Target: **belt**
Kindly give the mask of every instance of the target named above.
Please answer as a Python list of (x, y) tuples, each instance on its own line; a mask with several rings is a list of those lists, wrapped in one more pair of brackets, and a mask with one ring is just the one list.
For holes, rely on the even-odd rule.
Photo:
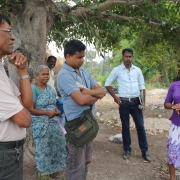
[(130, 98), (120, 97), (121, 100), (129, 101), (130, 102), (134, 102), (139, 100), (139, 98), (138, 97), (132, 98)]
[(24, 139), (17, 141), (12, 141), (4, 142), (0, 142), (0, 150), (10, 149), (17, 148), (23, 145), (24, 144), (26, 139), (24, 137)]

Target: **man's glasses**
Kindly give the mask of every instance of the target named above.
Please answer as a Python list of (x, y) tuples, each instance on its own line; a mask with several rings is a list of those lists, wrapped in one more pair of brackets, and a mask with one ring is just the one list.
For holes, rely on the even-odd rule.
[(0, 28), (0, 30), (6, 32), (11, 36), (13, 35), (11, 29), (8, 29)]

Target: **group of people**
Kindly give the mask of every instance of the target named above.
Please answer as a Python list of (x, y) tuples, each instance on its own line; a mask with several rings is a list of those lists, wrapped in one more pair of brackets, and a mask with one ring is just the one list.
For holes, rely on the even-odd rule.
[[(7, 55), (10, 60), (17, 68), (20, 85), (19, 90), (16, 86), (7, 76), (2, 63), (0, 63), (0, 180), (23, 180), (23, 145), (25, 141), (26, 133), (26, 128), (32, 126), (32, 132), (36, 148), (36, 153), (35, 157), (38, 171), (38, 175), (42, 178), (47, 176), (51, 179), (57, 178), (59, 171), (66, 169), (65, 180), (85, 180), (88, 172), (88, 165), (92, 159), (93, 139), (81, 147), (79, 147), (66, 140), (57, 123), (61, 113), (56, 104), (57, 96), (56, 88), (54, 88), (53, 69), (56, 63), (56, 57), (50, 56), (47, 61), (47, 66), (43, 65), (39, 65), (35, 71), (36, 83), (30, 84), (28, 73), (26, 67), (27, 59), (21, 53), (13, 53), (13, 47), (14, 37), (12, 34), (9, 19), (0, 13), (0, 59)], [(122, 124), (123, 147), (124, 151), (123, 158), (126, 160), (130, 158), (131, 150), (131, 140), (129, 126), (129, 114), (133, 117), (137, 130), (139, 146), (141, 150), (143, 158), (150, 162), (151, 160), (148, 150), (148, 144), (143, 120), (142, 108), (145, 108), (145, 89), (144, 80), (141, 69), (132, 64), (133, 56), (133, 49), (126, 48), (122, 52), (123, 63), (113, 69), (105, 83), (105, 87), (118, 105), (120, 117)], [(83, 65), (86, 47), (80, 40), (69, 40), (64, 47), (64, 52), (65, 62), (57, 77), (57, 87), (62, 97), (65, 120), (69, 122), (81, 117), (83, 111), (91, 108), (93, 115), (95, 108), (95, 102), (104, 97), (105, 93), (104, 89), (98, 84), (87, 70), (81, 67)], [(168, 109), (173, 109), (173, 113), (171, 119), (171, 125), (168, 140), (168, 161), (170, 172), (170, 179), (175, 180), (175, 169), (180, 167), (180, 93), (180, 81), (174, 83), (170, 86), (164, 106)], [(118, 83), (118, 95), (115, 94), (111, 85), (116, 79)], [(144, 100), (142, 104), (139, 98), (140, 94)], [(83, 87), (78, 87), (76, 82), (80, 83)]]

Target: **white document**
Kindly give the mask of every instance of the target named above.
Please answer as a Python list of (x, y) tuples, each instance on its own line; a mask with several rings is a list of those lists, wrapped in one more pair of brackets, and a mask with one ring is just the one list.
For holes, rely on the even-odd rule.
[(144, 90), (140, 91), (139, 102), (140, 100), (141, 105), (144, 105), (144, 96), (143, 91)]
[(76, 80), (76, 85), (80, 88), (84, 88), (89, 89), (83, 85), (77, 81)]

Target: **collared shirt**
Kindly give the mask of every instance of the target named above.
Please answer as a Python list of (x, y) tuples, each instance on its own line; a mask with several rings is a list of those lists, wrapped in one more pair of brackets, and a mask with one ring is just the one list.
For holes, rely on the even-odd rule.
[(54, 73), (54, 72), (51, 68), (51, 71), (49, 68), (49, 73), (50, 77), (48, 82), (46, 83), (49, 85), (55, 90), (56, 95), (56, 99), (58, 99), (57, 92), (55, 86)]
[(46, 83), (49, 85), (55, 90), (55, 85), (54, 76), (54, 72), (51, 68), (51, 71), (49, 68), (49, 75), (50, 77), (48, 82)]
[(59, 90), (62, 97), (64, 111), (66, 116), (67, 120), (70, 121), (81, 116), (82, 112), (87, 109), (91, 109), (89, 105), (80, 105), (70, 96), (71, 94), (72, 93), (79, 90), (79, 88), (76, 84), (76, 80), (77, 81), (90, 89), (96, 84), (98, 83), (95, 81), (87, 70), (83, 68), (79, 68), (80, 74), (79, 74), (70, 66), (65, 63), (64, 64), (64, 65), (58, 74), (57, 79), (58, 90)]
[(26, 129), (24, 128), (19, 127), (12, 119), (11, 121), (11, 117), (19, 112), (23, 109), (23, 107), (20, 102), (18, 98), (19, 95), (20, 97), (20, 93), (17, 87), (7, 76), (3, 66), (1, 62), (0, 63), (0, 142), (9, 141), (13, 141), (20, 140), (24, 138), (26, 134)]
[(105, 86), (109, 86), (116, 80), (117, 80), (118, 86), (118, 93), (119, 97), (133, 98), (138, 97), (139, 97), (140, 93), (140, 90), (145, 89), (144, 82), (144, 77), (143, 77), (141, 69), (136, 66), (132, 65), (129, 71), (123, 64), (120, 65), (114, 68), (113, 69), (110, 74), (105, 83)]
[[(180, 102), (180, 81), (178, 81), (173, 83), (172, 83), (169, 88), (167, 95), (167, 96), (164, 103), (179, 104)], [(171, 115), (170, 119), (174, 125), (179, 126), (180, 126), (180, 117), (176, 111), (177, 110), (173, 110), (172, 117)]]

